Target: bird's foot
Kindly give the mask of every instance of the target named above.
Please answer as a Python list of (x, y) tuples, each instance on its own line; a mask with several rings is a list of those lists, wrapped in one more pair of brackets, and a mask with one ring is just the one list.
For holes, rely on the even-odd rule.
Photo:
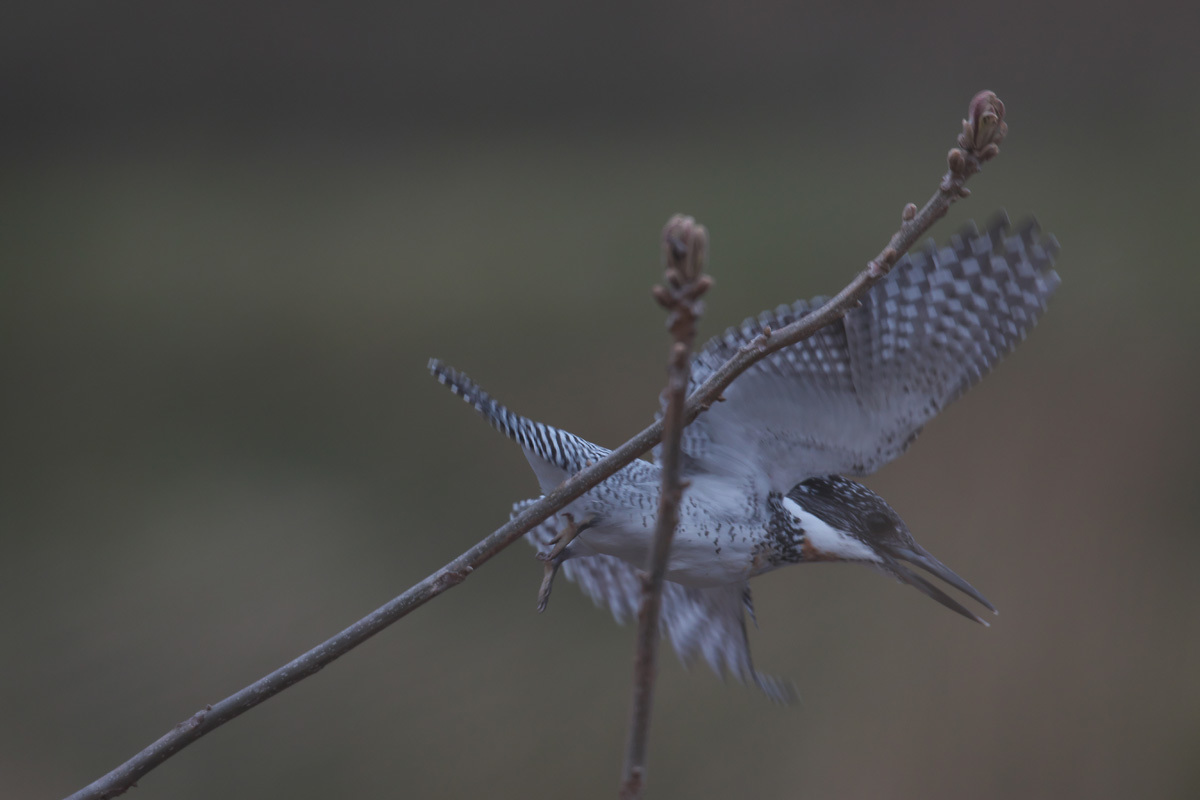
[(552, 547), (547, 553), (537, 553), (537, 558), (544, 562), (545, 568), (544, 576), (539, 590), (537, 607), (539, 612), (544, 611), (547, 606), (552, 588), (553, 581), (563, 561), (570, 557), (567, 550), (574, 539), (582, 532), (593, 524), (594, 517), (589, 517), (581, 523), (577, 523), (573, 515), (568, 513), (560, 515), (567, 522), (560, 531), (548, 542)]
[(537, 609), (539, 613), (544, 612), (548, 604), (552, 588), (553, 581), (563, 560), (561, 559), (553, 559), (539, 554), (538, 558), (544, 561), (544, 576), (538, 592)]
[(561, 516), (566, 520), (566, 524), (550, 542), (552, 548), (543, 560), (552, 561), (560, 561), (560, 557), (573, 540), (581, 531), (585, 527), (577, 524), (572, 514), (568, 513)]

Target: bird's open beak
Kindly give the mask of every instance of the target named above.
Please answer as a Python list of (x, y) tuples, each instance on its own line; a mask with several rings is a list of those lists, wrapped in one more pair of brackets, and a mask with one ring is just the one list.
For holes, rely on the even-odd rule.
[(976, 615), (921, 575), (899, 562), (903, 561), (918, 567), (947, 583), (975, 600), (995, 614), (997, 610), (980, 592), (934, 557), (914, 543), (913, 548), (893, 547), (888, 549), (891, 557), (889, 565), (893, 575), (903, 582), (914, 587), (929, 597), (959, 614), (988, 627), (987, 622)]

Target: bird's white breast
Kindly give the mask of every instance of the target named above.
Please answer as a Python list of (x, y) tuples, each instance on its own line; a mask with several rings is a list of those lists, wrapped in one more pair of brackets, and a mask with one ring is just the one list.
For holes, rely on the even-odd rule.
[[(693, 487), (684, 496), (668, 563), (667, 578), (678, 583), (694, 586), (715, 586), (741, 582), (750, 577), (755, 546), (761, 539), (761, 525), (738, 519)], [(645, 569), (655, 530), (657, 503), (646, 508), (609, 509), (603, 522), (580, 535), (589, 548), (598, 552), (618, 557), (639, 569)]]

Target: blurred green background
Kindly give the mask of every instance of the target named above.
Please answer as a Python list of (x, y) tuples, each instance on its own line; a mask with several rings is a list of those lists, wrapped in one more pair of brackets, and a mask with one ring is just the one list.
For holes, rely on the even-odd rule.
[[(1005, 207), (1015, 220), (1033, 212), (1062, 242), (1062, 287), (1041, 327), (997, 372), (935, 422), (908, 455), (869, 480), (904, 516), (920, 542), (984, 591), (1003, 612), (990, 630), (973, 626), (911, 590), (854, 566), (794, 567), (757, 580), (757, 663), (796, 682), (803, 701), (785, 710), (665, 653), (651, 739), (650, 797), (1200, 797), (1200, 619), (1197, 382), (1197, 21), (1189, 4), (756, 3), (727, 4), (89, 3), (17, 3), (0, 28), (0, 360), (0, 796), (59, 797), (100, 776), (185, 718), (326, 638), (439, 567), (506, 519), (510, 503), (537, 491), (520, 453), (426, 375), (431, 354), (462, 368), (518, 411), (614, 446), (652, 418), (668, 343), (648, 288), (659, 277), (658, 230), (673, 212), (689, 212), (710, 228), (714, 277), (704, 334), (796, 297), (833, 292), (885, 244), (906, 201), (924, 202), (935, 186), (971, 95), (990, 87), (1009, 105), (1010, 139), (934, 236)], [(632, 634), (564, 583), (546, 615), (533, 611), (541, 567), (520, 543), (464, 583), (324, 671), (187, 749), (142, 780), (136, 797), (613, 797), (628, 711)]]

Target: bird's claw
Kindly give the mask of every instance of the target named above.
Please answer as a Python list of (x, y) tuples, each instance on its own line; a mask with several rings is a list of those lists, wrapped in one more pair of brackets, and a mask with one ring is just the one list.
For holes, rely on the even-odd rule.
[(547, 606), (551, 592), (553, 581), (561, 564), (566, 558), (566, 551), (571, 543), (591, 522), (586, 521), (582, 524), (577, 524), (572, 514), (561, 514), (566, 523), (563, 527), (548, 543), (553, 547), (547, 552), (537, 554), (537, 558), (545, 564), (544, 576), (538, 594), (537, 610), (542, 613)]
[(562, 559), (553, 559), (544, 554), (539, 554), (538, 558), (543, 561), (545, 565), (544, 576), (538, 592), (537, 609), (539, 613), (544, 612), (548, 604), (552, 588), (553, 581), (557, 573)]
[(572, 514), (562, 514), (567, 523), (549, 543), (553, 546), (544, 560), (554, 561), (559, 559), (571, 542), (580, 532), (581, 526), (577, 525)]

